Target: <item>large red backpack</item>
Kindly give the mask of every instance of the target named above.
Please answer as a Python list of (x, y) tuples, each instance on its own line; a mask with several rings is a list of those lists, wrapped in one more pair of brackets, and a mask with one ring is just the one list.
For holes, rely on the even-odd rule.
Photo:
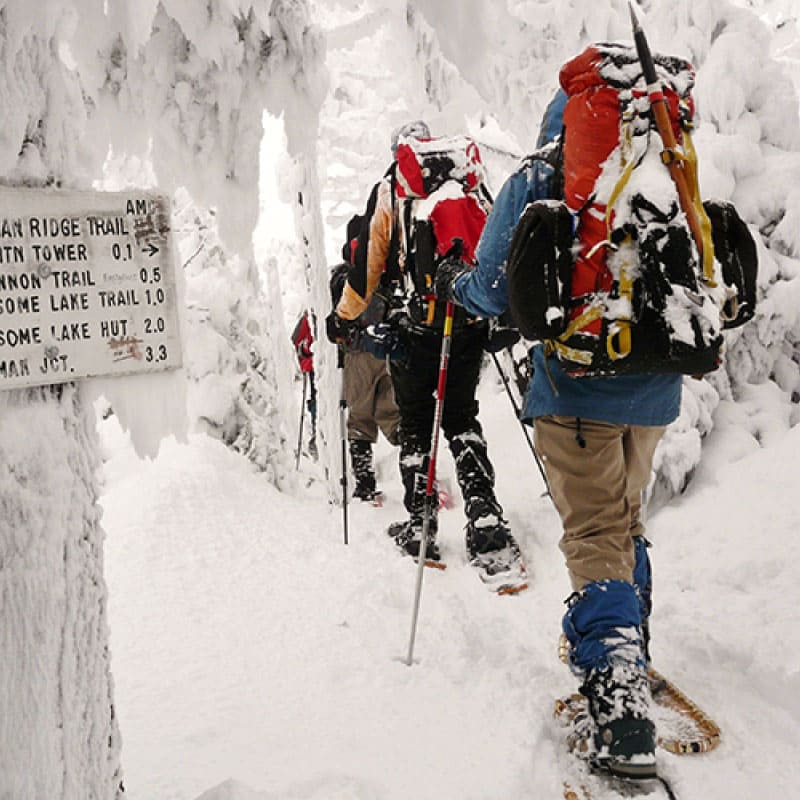
[[(575, 257), (571, 282), (572, 305), (567, 332), (554, 345), (561, 355), (594, 373), (677, 371), (697, 375), (717, 368), (720, 356), (722, 323), (720, 311), (727, 297), (718, 263), (714, 260), (710, 226), (698, 198), (696, 205), (706, 224), (705, 263), (701, 259), (669, 173), (663, 161), (663, 144), (654, 124), (636, 49), (616, 44), (592, 45), (562, 68), (559, 80), (568, 97), (564, 112), (563, 166), (564, 202), (577, 217)], [(697, 195), (696, 169), (689, 133), (695, 111), (691, 91), (694, 81), (693, 67), (681, 58), (654, 56), (674, 133), (687, 161), (687, 169)]]
[(476, 264), (475, 251), (488, 214), (489, 196), (485, 184), (485, 174), (478, 147), (472, 139), (464, 136), (454, 136), (428, 139), (402, 138), (397, 149), (393, 185), (400, 231), (405, 251), (405, 273), (413, 281), (413, 295), (410, 310), (415, 320), (430, 324), (441, 317), (441, 309), (436, 309), (432, 292), (432, 282), (439, 262), (447, 255), (457, 255), (467, 266)]
[[(635, 48), (616, 44), (594, 44), (562, 67), (559, 80), (566, 95), (558, 163), (563, 184), (561, 197), (534, 202), (524, 211), (513, 238), (508, 263), (508, 281), (512, 312), (526, 337), (543, 339), (572, 375), (676, 372), (701, 375), (719, 366), (723, 328), (752, 317), (754, 302), (755, 248), (746, 226), (729, 204), (700, 204), (696, 163), (690, 137), (694, 108), (691, 92), (695, 71), (683, 59), (654, 55), (658, 79), (662, 85), (678, 149), (667, 154), (651, 115), (647, 92)], [(693, 204), (701, 221), (703, 259), (690, 229), (664, 158), (680, 158), (694, 196)], [(732, 295), (750, 297), (746, 312), (726, 321), (722, 312)], [(740, 279), (744, 263), (750, 277), (745, 287)]]

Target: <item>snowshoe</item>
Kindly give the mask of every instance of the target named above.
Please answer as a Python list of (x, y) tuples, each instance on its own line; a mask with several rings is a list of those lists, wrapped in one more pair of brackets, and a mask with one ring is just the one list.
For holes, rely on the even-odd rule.
[(371, 442), (363, 440), (349, 440), (349, 446), (351, 461), (355, 482), (353, 498), (372, 503), (377, 493), (376, 480), (373, 464), (373, 455)]
[(477, 572), (480, 578), (487, 587), (498, 594), (516, 594), (528, 588), (528, 576), (518, 546), (514, 540), (510, 539), (509, 543), (503, 548), (473, 555), (469, 563)]
[[(719, 745), (722, 735), (719, 725), (689, 697), (670, 680), (650, 665), (647, 669), (647, 676), (653, 702), (651, 709), (658, 733), (657, 745), (663, 749), (676, 755), (691, 755), (711, 752)], [(570, 698), (557, 701), (557, 708), (561, 707), (562, 713), (569, 705), (573, 710), (586, 705), (585, 695), (575, 694)], [(569, 644), (565, 635), (560, 634), (558, 650), (559, 658), (565, 665), (569, 663)]]

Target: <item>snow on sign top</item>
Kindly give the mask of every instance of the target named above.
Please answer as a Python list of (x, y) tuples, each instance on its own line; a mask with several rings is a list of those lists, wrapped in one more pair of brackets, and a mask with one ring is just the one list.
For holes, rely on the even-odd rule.
[(66, 191), (0, 188), (0, 389), (52, 384), (88, 377), (147, 372), (181, 367), (181, 358), (175, 269), (168, 198), (139, 191), (119, 192)]

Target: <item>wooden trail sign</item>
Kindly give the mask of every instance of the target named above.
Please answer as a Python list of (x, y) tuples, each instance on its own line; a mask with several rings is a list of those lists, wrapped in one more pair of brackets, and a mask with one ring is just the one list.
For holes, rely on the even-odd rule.
[(168, 198), (144, 191), (104, 192), (0, 188), (0, 389), (52, 384), (88, 377), (150, 372), (181, 367), (182, 361), (176, 289), (176, 271)]

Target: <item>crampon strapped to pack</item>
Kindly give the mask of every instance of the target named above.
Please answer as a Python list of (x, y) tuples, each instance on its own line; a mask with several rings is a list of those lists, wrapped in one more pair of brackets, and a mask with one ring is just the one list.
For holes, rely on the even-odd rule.
[(485, 185), (484, 169), (476, 143), (465, 135), (427, 139), (401, 138), (396, 154), (396, 167), (393, 180), (401, 235), (405, 244), (405, 274), (412, 278), (414, 293), (409, 310), (414, 321), (430, 325), (442, 322), (444, 305), (436, 302), (432, 293), (433, 279), (439, 262), (448, 255), (459, 257), (466, 265), (475, 265), (475, 250), (487, 218), (489, 197)]
[[(694, 81), (694, 68), (683, 59), (655, 55), (654, 62), (678, 147), (667, 153), (654, 123), (636, 49), (618, 44), (595, 44), (561, 67), (560, 83), (567, 95), (560, 146), (564, 199), (533, 202), (523, 213), (510, 248), (508, 271), (511, 310), (525, 337), (545, 340), (569, 374), (586, 376), (633, 373), (677, 373), (699, 375), (716, 369), (720, 362), (723, 330), (752, 317), (755, 300), (755, 249), (746, 226), (728, 203), (716, 214), (737, 237), (725, 251), (722, 265), (714, 253), (723, 236), (712, 224), (699, 197), (696, 158), (690, 135), (694, 111), (691, 91)], [(666, 165), (671, 158), (681, 158), (702, 235), (699, 248)], [(748, 286), (741, 285), (742, 260), (749, 275)]]

